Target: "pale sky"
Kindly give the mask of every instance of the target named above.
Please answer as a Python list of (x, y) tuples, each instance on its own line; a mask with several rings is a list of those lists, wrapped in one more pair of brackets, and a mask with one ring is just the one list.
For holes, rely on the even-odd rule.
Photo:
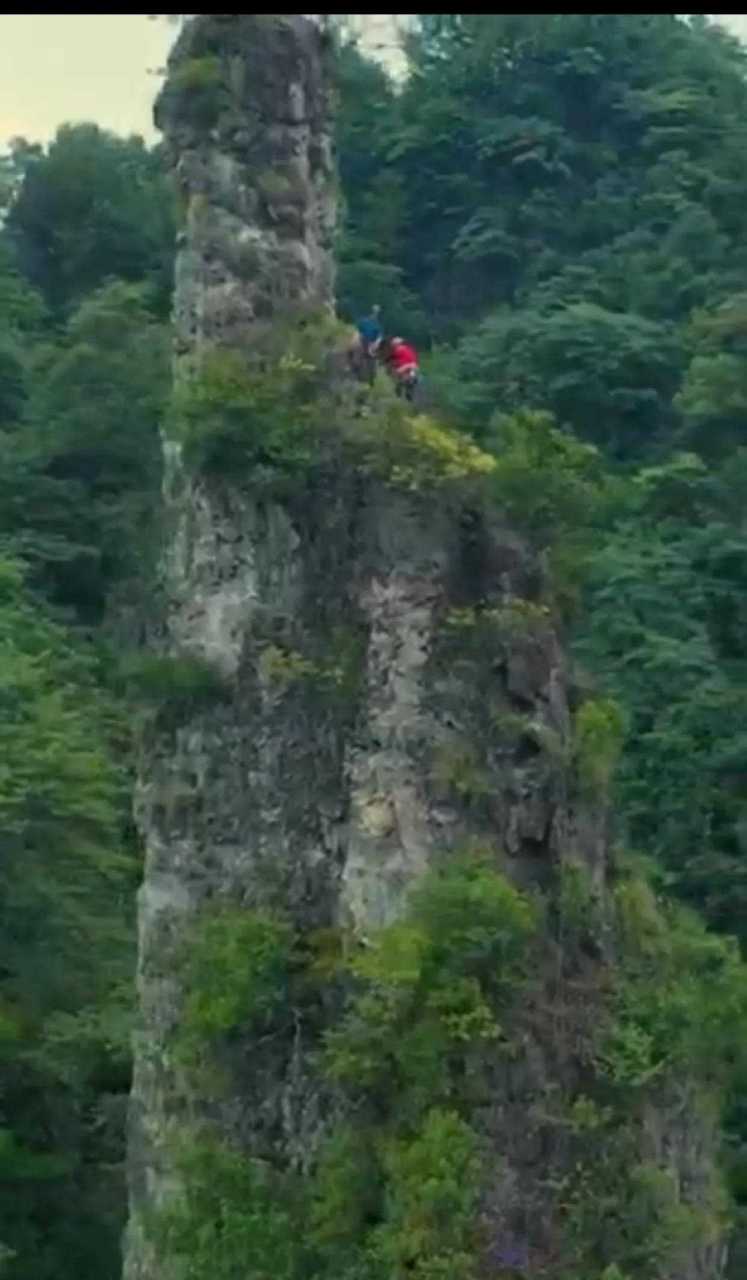
[(22, 135), (33, 141), (47, 141), (61, 122), (91, 120), (122, 134), (137, 132), (149, 137), (155, 136), (151, 121), (152, 102), (161, 80), (148, 72), (162, 66), (175, 33), (164, 20), (151, 21), (146, 15), (83, 14), (0, 15), (0, 148), (14, 135)]
[[(0, 15), (0, 151), (17, 134), (34, 141), (47, 141), (62, 122), (90, 120), (121, 134), (140, 133), (149, 138), (155, 137), (151, 119), (152, 102), (160, 82), (151, 72), (162, 66), (175, 33), (166, 21), (135, 14), (43, 15)], [(716, 15), (717, 19), (747, 40), (747, 15)]]

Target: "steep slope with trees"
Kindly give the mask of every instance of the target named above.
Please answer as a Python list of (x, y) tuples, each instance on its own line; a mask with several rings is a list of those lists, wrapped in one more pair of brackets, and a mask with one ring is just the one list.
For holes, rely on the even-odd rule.
[[(742, 158), (747, 101), (744, 48), (700, 16), (687, 21), (672, 15), (422, 15), (410, 47), (416, 73), (398, 95), (350, 49), (342, 82), (342, 170), (359, 176), (344, 235), (350, 244), (376, 242), (378, 193), (397, 186), (406, 194), (384, 258), (402, 283), (428, 313), (435, 346), (427, 371), (431, 396), (482, 442), (496, 437), (500, 416), (524, 408), (551, 412), (561, 427), (596, 445), (609, 478), (603, 509), (587, 511), (590, 570), (585, 607), (577, 623), (581, 653), (629, 705), (629, 743), (622, 804), (636, 845), (644, 844), (664, 862), (671, 881), (716, 922), (741, 931), (738, 901), (742, 859), (739, 715), (745, 656), (740, 599), (744, 560), (742, 505), (745, 417), (744, 289), (747, 278), (747, 176)], [(378, 289), (377, 267), (365, 279), (352, 278), (354, 312)], [(656, 751), (672, 762), (671, 782), (652, 770)], [(363, 153), (356, 121), (378, 119)], [(736, 894), (730, 914), (716, 882)], [(686, 759), (699, 783), (683, 785)]]
[(0, 645), (2, 652), (0, 807), (2, 832), (0, 1010), (2, 1029), (2, 1112), (0, 1139), (3, 1206), (0, 1223), (3, 1274), (14, 1280), (114, 1280), (121, 1273), (120, 1240), (125, 1215), (124, 1132), (133, 1006), (134, 895), (139, 879), (139, 856), (131, 819), (134, 705), (128, 693), (137, 675), (126, 650), (138, 643), (149, 614), (144, 607), (161, 475), (157, 432), (168, 378), (167, 337), (161, 318), (173, 236), (156, 156), (88, 126), (64, 128), (48, 149), (16, 146), (11, 177), (16, 196), (0, 239)]

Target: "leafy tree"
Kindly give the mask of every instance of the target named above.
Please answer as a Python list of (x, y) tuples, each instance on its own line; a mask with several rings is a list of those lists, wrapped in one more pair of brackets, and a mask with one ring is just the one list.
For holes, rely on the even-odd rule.
[(140, 138), (121, 139), (91, 124), (63, 125), (43, 156), (34, 155), (26, 165), (22, 183), (11, 205), (6, 225), (18, 252), (21, 268), (56, 313), (68, 311), (81, 298), (113, 276), (130, 281), (152, 280), (157, 287), (156, 301), (163, 310), (168, 302), (174, 233), (174, 204), (166, 179), (161, 173), (158, 152), (148, 150)]
[(639, 316), (606, 310), (594, 303), (579, 302), (541, 313), (530, 309), (498, 312), (462, 342), (458, 353), (456, 385), (451, 393), (466, 420), (475, 424), (487, 422), (494, 410), (509, 411), (524, 407), (549, 410), (564, 424), (572, 425), (579, 433), (617, 457), (639, 452), (671, 425), (671, 400), (677, 386), (681, 357), (675, 337), (666, 327)]
[(26, 593), (18, 567), (8, 560), (0, 562), (0, 632), (2, 638), (0, 816), (3, 832), (3, 860), (0, 875), (0, 1084), (0, 1174), (5, 1190), (0, 1217), (0, 1238), (9, 1251), (5, 1273), (14, 1280), (116, 1276), (116, 1239), (122, 1216), (121, 1139), (106, 1117), (127, 1084), (127, 1011), (120, 990), (130, 977), (131, 943), (128, 903), (134, 871), (122, 845), (125, 781), (114, 747), (123, 734), (113, 710), (97, 691), (93, 663), (63, 630), (49, 622)]
[(733, 467), (715, 476), (691, 454), (639, 473), (623, 496), (616, 523), (593, 556), (584, 634), (579, 641), (579, 650), (623, 700), (631, 716), (621, 775), (622, 812), (634, 846), (657, 858), (671, 888), (704, 910), (710, 922), (745, 939), (744, 920), (747, 867), (744, 845), (747, 820), (741, 784), (745, 744), (745, 569), (747, 553), (741, 514), (747, 476), (742, 458), (740, 475)]
[(23, 137), (15, 137), (10, 140), (7, 151), (0, 155), (0, 218), (4, 220), (22, 181), (27, 167), (44, 153), (40, 144), (30, 143)]
[(13, 424), (22, 412), (28, 393), (28, 357), (29, 343), (41, 337), (45, 308), (39, 295), (30, 287), (17, 270), (8, 246), (0, 240), (0, 429)]
[(692, 326), (693, 354), (678, 400), (684, 419), (683, 437), (708, 455), (722, 456), (725, 450), (745, 444), (747, 429), (747, 294), (741, 293), (730, 297), (711, 310), (697, 313)]
[[(623, 286), (616, 299), (650, 314), (680, 315), (704, 294), (704, 281), (715, 275), (725, 282), (743, 248), (738, 239), (745, 177), (737, 165), (745, 97), (743, 48), (719, 29), (668, 15), (450, 15), (422, 15), (409, 46), (416, 70), (403, 91), (396, 167), (408, 175), (402, 256), (407, 278), (426, 299), (443, 334), (496, 304), (519, 301), (535, 286), (580, 261)], [(631, 275), (640, 295), (631, 299)]]
[(99, 615), (110, 588), (143, 565), (160, 472), (159, 424), (166, 391), (168, 370), (166, 336), (147, 308), (147, 295), (142, 288), (116, 281), (83, 301), (58, 339), (39, 345), (34, 352), (32, 390), (23, 426), (0, 435), (0, 446), (6, 458), (5, 474), (0, 482), (0, 529), (29, 560), (60, 602), (72, 605), (89, 617)]
[[(159, 212), (155, 159), (140, 146), (111, 141), (95, 129), (63, 131), (61, 149), (16, 148), (5, 168), (10, 224), (0, 234), (0, 629), (2, 639), (0, 811), (4, 836), (0, 878), (0, 1176), (5, 1192), (0, 1219), (0, 1257), (10, 1280), (113, 1277), (119, 1275), (119, 1239), (124, 1215), (123, 1120), (128, 1087), (134, 864), (128, 844), (129, 743), (120, 706), (101, 690), (107, 672), (83, 636), (52, 622), (42, 597), (25, 587), (16, 556), (24, 559), (30, 584), (86, 622), (101, 619), (121, 584), (144, 566), (143, 550), (159, 481), (158, 426), (168, 370), (165, 333), (153, 316), (167, 294), (158, 277), (170, 258), (158, 245), (157, 223), (168, 224), (168, 205)], [(103, 211), (101, 196), (107, 181), (111, 206), (131, 186), (124, 203), (142, 250), (113, 255), (122, 228)], [(145, 285), (114, 281), (83, 297), (88, 287), (130, 267)], [(44, 253), (31, 261), (30, 244), (47, 246)], [(80, 298), (63, 325), (59, 314)], [(128, 154), (136, 171), (120, 172)], [(147, 202), (157, 219), (146, 226)]]
[(383, 322), (390, 333), (401, 330), (421, 340), (429, 328), (418, 297), (404, 282), (402, 266), (398, 264), (406, 199), (407, 177), (389, 162), (398, 137), (398, 105), (392, 84), (382, 68), (363, 57), (354, 43), (345, 39), (340, 45), (336, 62), (336, 131), (342, 192), (341, 229), (339, 244), (338, 306), (342, 314), (351, 320), (369, 310), (376, 301), (383, 307)]

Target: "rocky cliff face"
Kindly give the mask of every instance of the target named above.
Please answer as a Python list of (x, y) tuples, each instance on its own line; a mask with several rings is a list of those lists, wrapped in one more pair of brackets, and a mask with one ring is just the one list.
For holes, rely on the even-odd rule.
[(330, 248), (334, 221), (334, 193), (321, 29), (301, 15), (213, 15), (186, 25), (170, 57), (168, 78), (156, 105), (155, 120), (164, 135), (184, 215), (177, 256), (174, 322), (176, 356), (193, 358), (211, 344), (242, 347), (261, 326), (306, 305), (331, 304), (333, 276)]
[[(292, 1034), (269, 1047), (244, 1041), (234, 1046), (229, 1087), (197, 1086), (175, 1049), (184, 1015), (184, 957), (179, 948), (205, 905), (281, 909), (300, 931), (346, 930), (365, 940), (404, 913), (409, 887), (449, 852), (480, 845), (520, 887), (548, 889), (564, 864), (583, 871), (597, 907), (606, 898), (609, 865), (604, 804), (579, 798), (571, 770), (571, 690), (564, 656), (542, 596), (545, 585), (535, 559), (520, 537), (466, 499), (398, 489), (330, 454), (306, 484), (282, 499), (255, 492), (247, 475), (194, 474), (171, 445), (163, 569), (165, 650), (176, 657), (203, 659), (221, 678), (221, 696), (177, 722), (152, 726), (144, 742), (136, 809), (147, 855), (139, 908), (139, 991), (141, 1011), (130, 1126), (131, 1217), (125, 1267), (129, 1280), (155, 1280), (169, 1273), (171, 1260), (147, 1224), (180, 1188), (173, 1152), (187, 1126), (206, 1121), (234, 1147), (307, 1174), (336, 1103), (312, 1053), (318, 1032), (298, 1016)], [(186, 210), (177, 263), (175, 333), (178, 380), (192, 377), (215, 346), (249, 352), (269, 324), (330, 306), (333, 188), (321, 32), (302, 15), (213, 15), (191, 21), (178, 41), (157, 110)], [(566, 964), (560, 942), (536, 957), (537, 980), (516, 1025), (521, 1060), (497, 1060), (482, 1130), (500, 1152), (485, 1187), (482, 1213), (490, 1224), (486, 1274), (551, 1275), (566, 1206), (557, 1187), (573, 1156), (569, 1136), (547, 1117), (553, 1089), (575, 1097), (591, 1069), (584, 1057), (611, 961), (603, 937)], [(636, 1131), (639, 1149), (674, 1171), (682, 1201), (697, 1203), (709, 1178), (710, 1129), (706, 1119), (685, 1129), (664, 1094)], [(692, 1280), (719, 1275), (717, 1239), (690, 1241), (662, 1276)], [(490, 616), (489, 642), (477, 621)]]

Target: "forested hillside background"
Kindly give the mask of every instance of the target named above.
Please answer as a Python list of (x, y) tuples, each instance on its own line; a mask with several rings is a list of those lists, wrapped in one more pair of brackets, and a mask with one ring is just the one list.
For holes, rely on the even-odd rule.
[[(643, 862), (657, 891), (695, 906), (713, 929), (747, 943), (747, 154), (747, 50), (704, 19), (656, 15), (445, 15), (422, 15), (408, 42), (410, 78), (398, 89), (351, 44), (337, 48), (335, 87), (343, 210), (338, 249), (340, 309), (349, 318), (379, 302), (387, 328), (414, 340), (424, 354), (425, 393), (439, 413), (504, 459), (513, 518), (546, 556), (581, 680), (618, 702), (625, 745), (615, 784), (616, 839), (623, 857)], [(157, 149), (83, 125), (65, 126), (46, 150), (19, 142), (0, 170), (0, 740), (0, 1040), (2, 1095), (0, 1150), (2, 1267), (9, 1280), (106, 1280), (117, 1275), (124, 1202), (122, 1167), (139, 852), (129, 813), (137, 727), (162, 676), (138, 651), (157, 609), (153, 586), (160, 476), (158, 428), (168, 386), (171, 263), (178, 213)], [(737, 1080), (724, 1121), (725, 1163), (737, 1211), (747, 1195), (747, 1081)], [(745, 1266), (736, 1240), (733, 1276)]]

